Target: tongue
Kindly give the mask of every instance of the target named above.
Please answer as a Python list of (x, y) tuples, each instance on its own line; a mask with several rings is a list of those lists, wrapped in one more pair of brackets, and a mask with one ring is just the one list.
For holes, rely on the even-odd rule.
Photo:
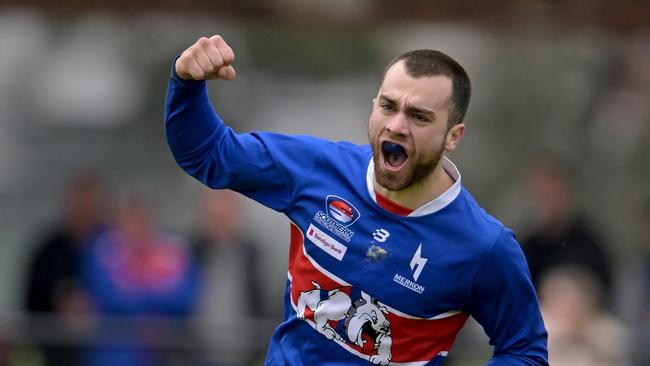
[(396, 153), (389, 153), (386, 155), (386, 159), (387, 163), (393, 167), (397, 167), (404, 163), (406, 159), (406, 155), (400, 152)]

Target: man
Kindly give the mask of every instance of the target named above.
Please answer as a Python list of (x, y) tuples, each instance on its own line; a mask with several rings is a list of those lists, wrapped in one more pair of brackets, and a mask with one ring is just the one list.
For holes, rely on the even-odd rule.
[(576, 201), (575, 178), (571, 172), (575, 171), (564, 161), (557, 158), (548, 156), (533, 164), (528, 177), (529, 193), (532, 204), (531, 216), (534, 220), (533, 230), (525, 236), (521, 243), (528, 262), (533, 283), (538, 290), (544, 276), (556, 267), (575, 266), (587, 271), (596, 279), (603, 294), (601, 299), (609, 309), (614, 304), (606, 303), (611, 297), (612, 272), (606, 249), (596, 229), (579, 209)]
[[(57, 334), (61, 339), (81, 337), (80, 331), (83, 327), (83, 315), (91, 312), (91, 303), (89, 295), (83, 287), (83, 279), (81, 275), (81, 262), (82, 254), (91, 240), (105, 230), (106, 220), (105, 190), (100, 178), (93, 172), (87, 171), (79, 173), (73, 177), (64, 194), (65, 201), (61, 220), (49, 228), (36, 247), (28, 267), (24, 301), (24, 309), (37, 320), (39, 316), (47, 316), (55, 321), (56, 327), (46, 330), (51, 334)], [(43, 352), (44, 366), (74, 366), (83, 364), (83, 348), (63, 343), (45, 344), (39, 345)], [(36, 323), (36, 325), (48, 323)]]
[(260, 259), (257, 242), (250, 240), (245, 224), (246, 220), (243, 210), (242, 202), (243, 198), (234, 192), (226, 190), (214, 190), (207, 188), (200, 190), (198, 210), (198, 229), (195, 233), (193, 243), (197, 257), (201, 263), (201, 288), (196, 317), (196, 330), (204, 352), (199, 354), (202, 365), (250, 365), (260, 358), (262, 347), (256, 347), (254, 353), (250, 348), (250, 340), (262, 330), (257, 322), (255, 328), (248, 326), (242, 326), (242, 319), (258, 319), (265, 315), (266, 304), (263, 300), (260, 271)]
[(470, 94), (470, 82), (461, 66), (444, 54), (429, 50), (410, 51), (389, 64), (373, 105), (368, 130), (370, 145), (360, 146), (345, 142), (336, 143), (311, 137), (261, 133), (235, 134), (215, 113), (207, 97), (206, 79), (235, 79), (234, 53), (221, 36), (200, 39), (177, 58), (169, 85), (165, 114), (168, 143), (181, 168), (211, 188), (230, 188), (290, 217), (291, 239), (285, 302), (285, 319), (272, 336), (266, 359), (266, 365), (327, 365), (376, 364), (441, 365), (456, 336), (470, 314), (483, 326), (495, 349), (489, 365), (547, 365), (546, 334), (525, 260), (512, 232), (482, 210), (460, 183), (460, 173), (444, 154), (455, 149), (464, 133), (463, 120)]

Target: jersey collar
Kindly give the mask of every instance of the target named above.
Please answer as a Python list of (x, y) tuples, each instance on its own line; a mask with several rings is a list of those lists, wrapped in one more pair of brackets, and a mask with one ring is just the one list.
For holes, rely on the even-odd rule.
[[(449, 176), (455, 181), (453, 185), (439, 196), (421, 206), (409, 214), (408, 217), (415, 217), (422, 216), (434, 213), (449, 205), (460, 194), (461, 188), (461, 176), (459, 171), (455, 165), (445, 156), (441, 161), (442, 167)], [(374, 162), (371, 157), (367, 170), (366, 178), (368, 192), (375, 203), (377, 200), (375, 195), (374, 182)]]

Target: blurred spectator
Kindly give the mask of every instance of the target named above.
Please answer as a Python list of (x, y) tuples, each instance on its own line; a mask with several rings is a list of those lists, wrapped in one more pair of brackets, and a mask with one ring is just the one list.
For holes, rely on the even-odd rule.
[(534, 284), (538, 290), (541, 277), (549, 270), (560, 265), (571, 265), (580, 267), (588, 271), (597, 279), (605, 294), (609, 298), (612, 278), (610, 265), (605, 251), (598, 236), (578, 211), (575, 204), (575, 196), (573, 176), (572, 170), (560, 160), (547, 159), (536, 164), (530, 173), (529, 178), (530, 193), (533, 203), (533, 216), (535, 221), (533, 231), (521, 241), (522, 246), (527, 259)]
[[(169, 340), (177, 332), (175, 328), (164, 325), (177, 325), (173, 320), (181, 320), (192, 313), (198, 289), (198, 267), (190, 248), (182, 239), (162, 233), (156, 226), (150, 200), (143, 192), (130, 191), (118, 203), (116, 226), (99, 237), (92, 243), (84, 260), (84, 275), (88, 289), (100, 315), (106, 315), (101, 342), (89, 354), (89, 364), (95, 366), (131, 366), (166, 365), (168, 355), (156, 351), (143, 343), (161, 346), (155, 342)], [(117, 329), (117, 333), (106, 332)]]
[(626, 330), (623, 325), (602, 307), (602, 294), (599, 282), (594, 278), (592, 274), (579, 267), (559, 266), (547, 272), (542, 278), (539, 290), (542, 313), (549, 336), (548, 340), (549, 352), (549, 364), (555, 366), (624, 366), (629, 365), (628, 355), (630, 350), (627, 345), (630, 340)]
[(9, 365), (9, 355), (11, 351), (11, 347), (5, 339), (4, 335), (0, 334), (0, 365)]
[(206, 359), (201, 365), (250, 365), (255, 354), (251, 354), (251, 339), (259, 330), (253, 329), (254, 319), (263, 315), (264, 305), (261, 293), (257, 247), (244, 233), (241, 198), (236, 193), (226, 190), (213, 190), (202, 188), (199, 205), (199, 230), (195, 241), (196, 249), (202, 261), (204, 283), (198, 320), (198, 330), (204, 349), (207, 350)]
[[(76, 328), (75, 321), (76, 316), (87, 311), (89, 307), (88, 297), (81, 284), (80, 273), (80, 254), (90, 238), (100, 232), (104, 224), (105, 209), (104, 202), (104, 193), (98, 177), (91, 173), (87, 172), (79, 175), (72, 180), (67, 189), (62, 220), (49, 229), (37, 245), (28, 268), (26, 292), (24, 300), (24, 308), (32, 315), (52, 315), (53, 318), (36, 317), (35, 320), (49, 320), (48, 324), (57, 324), (59, 329), (44, 329), (45, 334), (57, 334), (59, 337), (50, 341), (61, 340)], [(45, 364), (49, 366), (73, 366), (79, 364), (80, 349), (65, 345), (42, 345)], [(39, 328), (46, 323), (42, 321), (34, 324)]]
[(641, 217), (642, 238), (644, 242), (643, 251), (644, 256), (643, 261), (641, 284), (641, 295), (642, 301), (641, 312), (639, 321), (635, 325), (638, 334), (635, 342), (637, 351), (637, 365), (650, 365), (650, 350), (647, 346), (650, 341), (650, 198), (645, 203)]

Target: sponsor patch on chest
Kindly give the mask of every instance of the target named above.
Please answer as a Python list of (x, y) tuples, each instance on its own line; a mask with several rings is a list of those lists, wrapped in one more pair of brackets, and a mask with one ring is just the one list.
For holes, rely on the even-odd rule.
[(307, 238), (314, 244), (330, 255), (334, 257), (340, 261), (342, 260), (347, 250), (347, 247), (316, 227), (312, 223), (307, 230)]

